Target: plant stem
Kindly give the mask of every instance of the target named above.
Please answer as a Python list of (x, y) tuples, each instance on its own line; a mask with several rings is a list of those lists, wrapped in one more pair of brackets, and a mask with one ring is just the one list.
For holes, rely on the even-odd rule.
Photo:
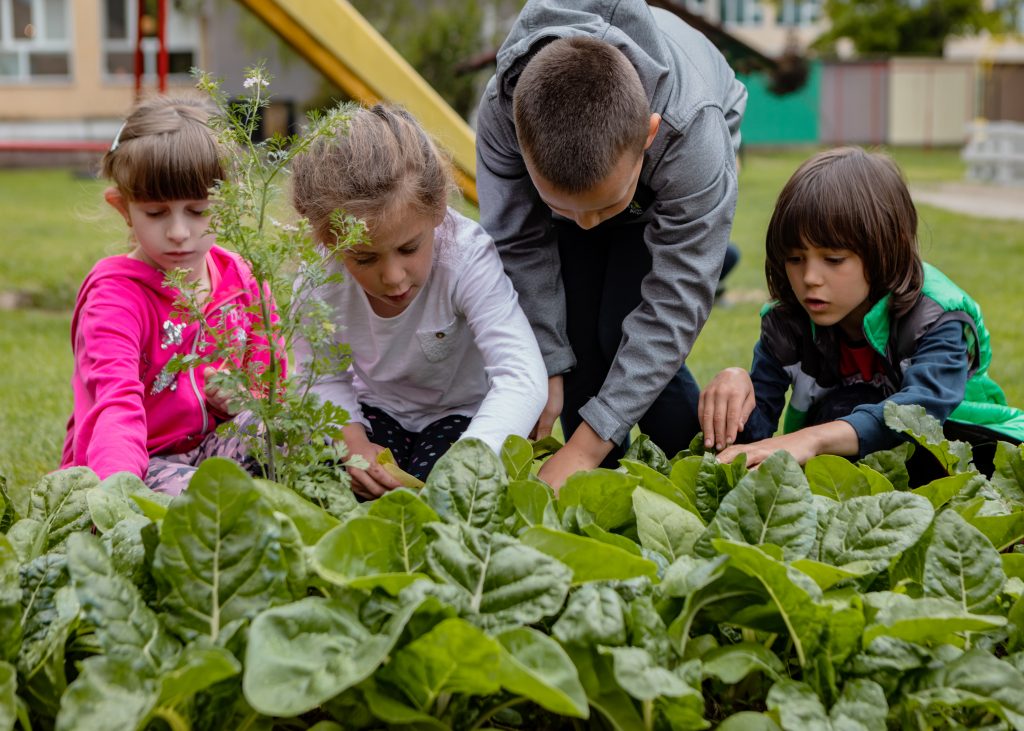
[(161, 719), (170, 727), (172, 731), (190, 731), (191, 727), (190, 723), (172, 708), (166, 707), (158, 707), (154, 712), (154, 716)]
[(496, 714), (505, 709), (521, 703), (528, 700), (524, 697), (519, 696), (494, 706), (483, 712), (477, 719), (474, 724), (470, 727), (469, 731), (477, 731)]

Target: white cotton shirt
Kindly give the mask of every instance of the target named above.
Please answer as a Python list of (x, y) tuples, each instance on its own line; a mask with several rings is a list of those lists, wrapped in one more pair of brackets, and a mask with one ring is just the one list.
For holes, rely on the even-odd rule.
[[(332, 308), (337, 326), (336, 341), (351, 346), (350, 369), (324, 379), (313, 388), (315, 393), (348, 411), (351, 420), (369, 425), (358, 404), (377, 407), (392, 416), (408, 431), (419, 432), (438, 419), (455, 414), (473, 417), (463, 437), (481, 438), (497, 453), (508, 434), (526, 436), (534, 426), (547, 399), (547, 373), (534, 334), (519, 305), (516, 292), (505, 273), (493, 242), (479, 224), (449, 208), (445, 220), (435, 229), (433, 266), (427, 280), (408, 307), (397, 316), (386, 318), (374, 313), (364, 289), (347, 274), (340, 259), (331, 264), (331, 271), (346, 273), (343, 281), (323, 287), (317, 294)], [(309, 356), (309, 347), (301, 341), (295, 345), (300, 369)]]

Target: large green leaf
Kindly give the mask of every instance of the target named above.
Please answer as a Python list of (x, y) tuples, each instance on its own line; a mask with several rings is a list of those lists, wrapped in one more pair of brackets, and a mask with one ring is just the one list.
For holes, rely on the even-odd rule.
[(885, 562), (897, 556), (916, 542), (928, 527), (933, 515), (933, 509), (926, 498), (909, 493), (891, 492), (871, 496), (851, 498), (840, 505), (821, 540), (820, 557), (822, 561), (838, 566), (863, 561)]
[(326, 533), (339, 524), (339, 520), (319, 506), (307, 500), (290, 488), (268, 480), (254, 479), (253, 485), (264, 501), (273, 510), (288, 515), (298, 530), (305, 545), (312, 546)]
[(475, 626), (461, 619), (456, 618), (443, 621), (431, 630), (395, 652), (389, 663), (380, 670), (378, 678), (394, 685), (402, 690), (418, 710), (429, 711), (441, 694), (491, 695), (499, 691), (501, 678), (501, 657), (504, 651), (500, 644)]
[(426, 527), (437, 536), (428, 546), (427, 559), (433, 574), (460, 594), (472, 620), (489, 629), (531, 624), (557, 612), (563, 604), (571, 582), (572, 572), (566, 565), (506, 535), (488, 532), (468, 526), (434, 523)]
[(216, 640), (227, 625), (237, 620), (248, 619), (265, 608), (293, 599), (288, 583), (288, 565), (281, 547), (279, 523), (252, 483), (252, 479), (235, 462), (212, 457), (203, 463), (192, 478), (189, 489), (175, 499), (162, 523), (160, 541), (155, 556), (153, 574), (157, 581), (167, 625), (178, 634), (188, 639), (203, 636)]
[(210, 646), (204, 638), (185, 647), (172, 666), (166, 667), (157, 680), (158, 687), (157, 700), (158, 707), (175, 708), (185, 704), (199, 693), (220, 682), (238, 675), (241, 671), (241, 664), (228, 650), (214, 646)]
[[(86, 489), (85, 494), (92, 522), (100, 532), (107, 533), (123, 520), (139, 516), (140, 512), (133, 501), (107, 489), (102, 484), (97, 487)], [(138, 479), (134, 474), (130, 476)], [(120, 475), (129, 473), (117, 473)]]
[(9, 663), (0, 661), (0, 731), (13, 731), (17, 716), (17, 676), (16, 669)]
[(15, 657), (21, 644), (22, 592), (19, 577), (19, 560), (13, 548), (5, 535), (0, 534), (0, 661), (11, 660)]
[(933, 454), (946, 471), (950, 474), (969, 471), (971, 467), (971, 449), (969, 443), (948, 440), (944, 437), (941, 423), (926, 412), (923, 406), (912, 404), (896, 404), (890, 401), (885, 403), (884, 410), (885, 423), (893, 430), (907, 434), (922, 448)]
[(699, 695), (698, 691), (691, 687), (678, 675), (666, 668), (658, 665), (645, 649), (634, 647), (600, 647), (599, 652), (611, 656), (613, 663), (613, 672), (616, 683), (632, 697), (642, 701), (650, 701), (660, 697), (677, 697), (689, 695)]
[(707, 558), (713, 555), (712, 542), (716, 539), (744, 542), (753, 545), (772, 544), (780, 547), (786, 560), (805, 557), (813, 546), (816, 533), (815, 508), (807, 482), (799, 465), (791, 455), (781, 450), (774, 453), (755, 470), (748, 472), (724, 499), (715, 517), (695, 546), (697, 554)]
[(625, 645), (627, 637), (624, 601), (616, 591), (607, 585), (587, 584), (574, 591), (570, 597), (565, 609), (552, 627), (552, 635), (565, 646), (575, 646), (586, 648), (602, 645), (612, 646)]
[(914, 450), (914, 444), (907, 442), (889, 450), (875, 452), (866, 456), (858, 463), (872, 469), (886, 478), (896, 490), (909, 490), (909, 475), (906, 464)]
[(522, 543), (558, 560), (572, 571), (572, 583), (579, 584), (591, 581), (627, 579), (637, 576), (657, 577), (657, 567), (653, 562), (608, 543), (542, 526), (535, 526), (523, 532), (520, 537)]
[(117, 523), (113, 528), (102, 535), (101, 541), (105, 551), (109, 554), (115, 571), (128, 579), (137, 586), (149, 588), (151, 581), (148, 562), (159, 540), (159, 532), (157, 526), (144, 516), (133, 513), (131, 516)]
[(623, 458), (641, 463), (667, 476), (671, 469), (671, 464), (664, 451), (645, 434), (641, 434), (631, 440)]
[(763, 645), (755, 642), (741, 642), (734, 645), (716, 648), (701, 657), (702, 673), (705, 678), (714, 677), (728, 685), (735, 685), (752, 673), (759, 672), (774, 680), (780, 680), (786, 673), (785, 666), (778, 656)]
[(69, 580), (66, 557), (60, 553), (48, 553), (21, 567), (19, 573), (22, 608), (22, 641), (17, 660), (19, 671), (24, 677), (32, 677), (55, 653), (63, 658), (63, 649), (68, 636), (78, 617), (79, 609), (74, 590), (67, 585)]
[(34, 519), (24, 518), (14, 523), (7, 532), (6, 536), (20, 563), (25, 564), (43, 555), (46, 551), (47, 539), (48, 539), (46, 523)]
[(586, 718), (590, 715), (587, 700), (576, 669), (568, 655), (556, 641), (547, 635), (531, 628), (522, 627), (509, 630), (496, 637), (505, 651), (501, 656), (499, 678), (500, 685), (513, 693), (527, 698), (548, 710), (565, 716)]
[(941, 478), (913, 490), (913, 493), (927, 498), (935, 509), (937, 510), (962, 491), (967, 484), (978, 477), (977, 475), (967, 472)]
[(997, 446), (994, 462), (995, 470), (991, 480), (992, 485), (999, 494), (1006, 500), (1024, 506), (1024, 445), (1014, 445), (1000, 441)]
[(533, 479), (527, 480), (523, 479), (510, 482), (508, 490), (509, 496), (520, 519), (525, 526), (544, 525), (556, 528), (559, 524), (558, 514), (554, 506), (554, 492), (544, 483)]
[(529, 441), (517, 435), (509, 435), (503, 443), (500, 456), (509, 480), (524, 480), (529, 476), (534, 459), (533, 447)]
[(714, 453), (708, 452), (702, 456), (695, 478), (695, 501), (698, 512), (703, 521), (710, 522), (718, 510), (724, 497), (733, 489), (747, 472), (746, 463), (746, 456), (742, 454), (736, 457), (732, 463), (726, 464), (720, 463)]
[(1024, 510), (1007, 515), (975, 515), (967, 519), (970, 524), (976, 528), (1000, 551), (1004, 550), (1024, 539)]
[(155, 677), (175, 659), (180, 650), (180, 644), (166, 632), (154, 612), (146, 605), (134, 584), (117, 573), (97, 538), (87, 533), (70, 536), (68, 543), (68, 567), (77, 596), (85, 617), (94, 628), (99, 645), (108, 657), (122, 661), (136, 673), (144, 677)]
[[(389, 729), (396, 726), (409, 728), (417, 731), (451, 731), (451, 727), (443, 723), (432, 716), (408, 705), (404, 698), (398, 698), (376, 685), (372, 678), (361, 684), (360, 690), (372, 718), (368, 723), (374, 720), (385, 723)], [(350, 722), (351, 716), (335, 716)], [(395, 690), (396, 695), (401, 691)]]
[(761, 582), (778, 611), (788, 630), (801, 666), (806, 666), (820, 644), (830, 611), (829, 607), (821, 602), (822, 597), (820, 589), (810, 578), (769, 555), (759, 548), (738, 542), (715, 539), (714, 546), (719, 552), (731, 556), (730, 565)]
[(27, 517), (43, 524), (46, 537), (46, 551), (63, 545), (69, 535), (91, 528), (91, 520), (86, 495), (88, 489), (94, 487), (99, 483), (99, 479), (89, 468), (77, 467), (52, 473), (44, 477), (31, 489)]
[(799, 559), (791, 562), (791, 566), (812, 578), (821, 590), (826, 590), (845, 581), (861, 578), (874, 572), (874, 563), (870, 561), (862, 561), (852, 562), (841, 567), (834, 566), (811, 559)]
[(508, 479), (497, 455), (480, 439), (469, 438), (458, 441), (437, 461), (428, 478), (422, 493), (425, 500), (445, 521), (466, 523), (474, 528), (495, 529), (511, 514), (512, 508), (507, 493)]
[(625, 469), (627, 473), (638, 478), (640, 486), (669, 500), (681, 507), (697, 515), (694, 498), (688, 491), (680, 489), (678, 485), (662, 473), (643, 463), (621, 458), (620, 463)]
[(671, 562), (684, 555), (692, 555), (695, 543), (704, 530), (704, 525), (697, 516), (661, 495), (640, 487), (633, 492), (633, 503), (637, 521), (637, 529), (641, 544), (646, 548), (660, 553)]
[(569, 477), (559, 493), (558, 508), (561, 514), (574, 507), (581, 507), (591, 514), (595, 523), (606, 530), (614, 530), (630, 524), (634, 521), (631, 496), (640, 481), (636, 476), (605, 469), (597, 469), (586, 472), (579, 472)]
[(931, 541), (926, 551), (923, 574), (924, 591), (928, 596), (944, 597), (957, 602), (964, 612), (977, 614), (994, 613), (998, 609), (999, 595), (1006, 580), (999, 554), (982, 533), (968, 523), (955, 511), (945, 510), (936, 517)]
[(417, 569), (422, 568), (425, 552), (422, 536), (418, 545), (410, 546), (406, 541), (406, 533), (398, 523), (372, 516), (353, 517), (324, 535), (313, 550), (313, 564), (316, 571), (323, 578), (334, 583), (367, 589), (379, 585), (394, 593), (423, 575), (415, 573), (413, 566)]
[(140, 676), (125, 659), (96, 656), (86, 660), (78, 677), (68, 688), (61, 699), (60, 710), (56, 719), (56, 731), (136, 731), (144, 726), (157, 702), (158, 691), (154, 679)]
[(876, 637), (887, 636), (922, 644), (947, 642), (954, 633), (987, 631), (1006, 626), (1005, 618), (994, 615), (981, 615), (964, 612), (959, 604), (947, 599), (929, 597), (916, 599), (908, 596), (889, 592), (876, 592), (865, 595), (865, 603), (874, 610), (863, 636), (863, 644), (868, 646)]
[(571, 646), (566, 649), (579, 673), (580, 680), (584, 688), (591, 706), (599, 712), (608, 726), (614, 731), (647, 731), (649, 727), (640, 716), (632, 698), (618, 686), (614, 675), (611, 656), (600, 654), (597, 647)]
[(716, 731), (781, 731), (780, 727), (767, 715), (749, 711), (744, 711), (732, 715), (726, 718), (721, 724), (717, 726)]
[(769, 692), (767, 702), (768, 707), (779, 716), (783, 731), (885, 731), (888, 708), (883, 690), (878, 684), (868, 680), (855, 679), (847, 683), (831, 711), (827, 713), (820, 699), (807, 684), (786, 679), (775, 684)]
[(411, 572), (420, 571), (425, 563), (426, 555), (426, 538), (424, 527), (427, 523), (440, 521), (439, 516), (417, 494), (405, 489), (400, 489), (389, 492), (372, 502), (368, 511), (369, 516), (390, 521), (401, 529), (401, 539), (399, 545), (399, 553), (404, 571)]
[(311, 597), (261, 612), (252, 622), (244, 665), (243, 690), (250, 705), (259, 712), (275, 716), (294, 716), (314, 708), (373, 674), (387, 658), (415, 607), (409, 605), (391, 619), (382, 633), (375, 634), (364, 626), (353, 609), (341, 601)]
[(806, 477), (812, 493), (824, 496), (840, 502), (856, 497), (871, 495), (871, 486), (865, 474), (847, 459), (839, 456), (825, 454), (816, 456), (807, 461), (804, 468)]
[(950, 662), (936, 667), (919, 680), (917, 690), (907, 696), (904, 702), (912, 709), (973, 708), (983, 709), (1005, 720), (1015, 729), (1024, 728), (1024, 674), (1009, 664), (998, 659), (986, 651), (975, 649)]

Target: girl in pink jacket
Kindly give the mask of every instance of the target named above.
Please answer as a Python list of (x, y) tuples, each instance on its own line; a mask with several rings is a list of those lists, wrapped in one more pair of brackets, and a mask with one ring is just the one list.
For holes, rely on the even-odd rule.
[(207, 124), (208, 108), (204, 99), (159, 97), (140, 103), (129, 116), (102, 162), (102, 175), (112, 182), (104, 197), (124, 218), (131, 233), (131, 252), (99, 260), (85, 280), (78, 295), (71, 326), (75, 366), (72, 380), (74, 403), (63, 451), (62, 467), (87, 466), (103, 478), (122, 470), (136, 474), (154, 490), (177, 495), (185, 488), (200, 461), (213, 455), (242, 459), (246, 453), (239, 439), (217, 435), (216, 426), (233, 417), (226, 396), (205, 381), (222, 362), (207, 363), (174, 374), (167, 366), (174, 355), (204, 355), (210, 348), (199, 323), (189, 322), (173, 306), (178, 290), (164, 286), (165, 273), (175, 269), (189, 270), (186, 279), (196, 285), (209, 324), (245, 344), (245, 363), (227, 363), (231, 367), (265, 367), (268, 353), (260, 322), (251, 305), (259, 301), (259, 288), (242, 258), (215, 245), (213, 234), (209, 232), (208, 191), (223, 176), (222, 151)]

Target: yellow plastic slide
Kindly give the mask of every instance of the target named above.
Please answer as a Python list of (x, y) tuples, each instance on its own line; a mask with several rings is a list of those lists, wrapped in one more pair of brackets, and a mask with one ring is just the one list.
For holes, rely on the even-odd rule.
[(353, 98), (369, 105), (384, 100), (400, 104), (410, 111), (438, 141), (448, 149), (455, 164), (457, 181), (465, 196), (476, 204), (475, 163), (475, 137), (471, 128), (356, 10), (345, 0), (238, 0), (279, 35), (319, 71)]

